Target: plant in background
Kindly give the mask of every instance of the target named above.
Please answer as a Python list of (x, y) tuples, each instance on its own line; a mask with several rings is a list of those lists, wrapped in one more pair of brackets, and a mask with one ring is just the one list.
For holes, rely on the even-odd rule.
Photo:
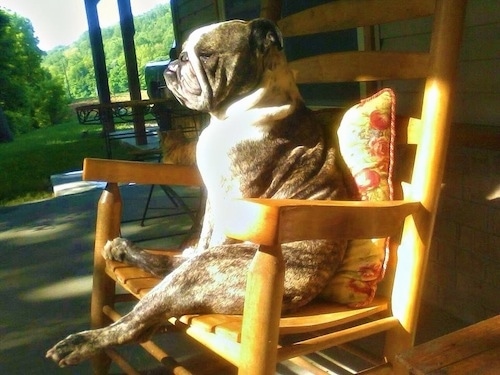
[(38, 128), (50, 126), (64, 119), (67, 112), (68, 101), (65, 95), (61, 82), (52, 78), (50, 74), (41, 64), (44, 53), (38, 48), (38, 41), (34, 34), (31, 22), (27, 19), (13, 13), (0, 9), (0, 63), (0, 105), (3, 109), (9, 123), (11, 131), (15, 134), (22, 134)]

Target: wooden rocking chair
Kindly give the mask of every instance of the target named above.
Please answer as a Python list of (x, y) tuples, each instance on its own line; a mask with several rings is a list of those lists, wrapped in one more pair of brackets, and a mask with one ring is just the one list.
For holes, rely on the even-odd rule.
[[(429, 53), (378, 52), (374, 51), (336, 53), (312, 57), (291, 62), (299, 82), (368, 81), (421, 78), (426, 80), (420, 119), (398, 118), (396, 144), (404, 148), (406, 143), (417, 144), (415, 157), (411, 159), (409, 186), (401, 200), (348, 202), (249, 199), (235, 202), (234, 213), (246, 220), (233, 220), (238, 226), (228, 226), (227, 235), (242, 240), (251, 241), (260, 245), (248, 274), (248, 283), (243, 316), (207, 315), (177, 317), (165, 322), (181, 329), (187, 334), (238, 368), (238, 374), (262, 375), (275, 373), (278, 362), (293, 358), (301, 365), (306, 365), (300, 356), (376, 334), (385, 332), (382, 357), (372, 370), (362, 373), (405, 373), (394, 361), (395, 355), (413, 345), (424, 277), (444, 167), (451, 116), (450, 110), (466, 0), (336, 0), (281, 19), (281, 1), (266, 0), (262, 6), (262, 15), (277, 21), (285, 36), (375, 25), (434, 14)], [(389, 236), (400, 237), (400, 244), (391, 246), (385, 279), (372, 303), (359, 309), (332, 303), (312, 304), (292, 316), (280, 317), (284, 272), (280, 243), (303, 239), (324, 238), (383, 238)], [(108, 182), (98, 205), (91, 318), (93, 328), (103, 327), (119, 317), (114, 305), (130, 297), (115, 294), (115, 284), (122, 286), (134, 297), (140, 298), (159, 281), (151, 275), (123, 264), (104, 260), (100, 254), (106, 241), (120, 235), (121, 201), (118, 184), (124, 182), (172, 185), (196, 185), (201, 183), (197, 170), (191, 167), (106, 160), (86, 159), (84, 165), (84, 179)], [(139, 374), (112, 349), (94, 358), (94, 372), (100, 374), (107, 373), (111, 358), (128, 374)], [(192, 369), (177, 362), (150, 341), (142, 345), (175, 374), (189, 374)], [(396, 157), (396, 171), (409, 169), (401, 166), (408, 160)], [(394, 175), (395, 184), (403, 178), (404, 172)], [(304, 339), (301, 335), (313, 331), (314, 336)], [(294, 339), (281, 340), (291, 333)], [(315, 368), (316, 374), (327, 373)]]

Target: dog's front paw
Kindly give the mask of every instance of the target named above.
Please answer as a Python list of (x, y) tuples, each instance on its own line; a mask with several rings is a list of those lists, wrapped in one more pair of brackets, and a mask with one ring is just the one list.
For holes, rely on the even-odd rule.
[(96, 333), (93, 331), (86, 331), (80, 333), (74, 334), (59, 342), (46, 353), (46, 358), (52, 359), (55, 362), (61, 367), (65, 367), (71, 365), (75, 365), (95, 355), (101, 349), (95, 344), (95, 340)]
[(127, 254), (133, 246), (131, 242), (123, 238), (117, 237), (111, 241), (107, 241), (102, 251), (102, 255), (105, 259), (110, 260), (118, 261), (123, 263), (126, 259)]

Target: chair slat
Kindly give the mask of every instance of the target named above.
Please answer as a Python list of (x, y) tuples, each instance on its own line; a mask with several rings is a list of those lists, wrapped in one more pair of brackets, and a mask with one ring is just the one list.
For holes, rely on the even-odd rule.
[[(358, 82), (398, 79), (413, 79), (422, 78), (426, 76), (428, 72), (429, 62), (429, 54), (418, 52), (412, 53), (390, 52), (364, 51), (354, 51), (350, 52), (331, 53), (303, 58), (290, 62), (291, 68), (297, 71), (297, 83)], [(363, 71), (361, 76), (359, 71)]]
[(159, 279), (152, 277), (148, 278), (130, 279), (126, 282), (122, 284), (125, 288), (135, 295), (141, 297), (148, 293), (152, 289), (159, 283)]
[(286, 17), (277, 22), (284, 36), (292, 36), (325, 32), (360, 27), (426, 16), (431, 15), (434, 10), (435, 4), (435, 0), (425, 0), (408, 2), (399, 0), (337, 0), (301, 11)]
[(193, 166), (153, 163), (138, 162), (87, 158), (84, 161), (83, 180), (88, 181), (104, 181), (110, 183), (132, 183), (145, 184), (168, 185), (201, 186), (202, 182), (201, 177), (197, 168)]
[[(398, 144), (410, 145), (414, 145), (418, 144), (421, 137), (422, 131), (422, 123), (421, 119), (411, 117), (403, 116), (396, 116), (396, 132), (395, 143)], [(413, 161), (411, 164), (413, 165)]]
[(387, 311), (389, 304), (387, 300), (377, 296), (370, 305), (362, 308), (354, 309), (343, 305), (330, 303), (314, 303), (301, 308), (300, 312), (283, 317), (280, 321), (280, 334), (291, 334), (307, 332), (329, 328), (337, 326), (368, 317), (381, 312)]
[(140, 299), (158, 284), (161, 280), (161, 279), (141, 269), (118, 262), (110, 261), (106, 261), (106, 271), (107, 275), (117, 282), (126, 290), (137, 298)]
[[(132, 279), (150, 278), (152, 275), (149, 273), (136, 267), (128, 266), (126, 264), (117, 262), (113, 262), (113, 266), (111, 267), (120, 282), (125, 283)], [(116, 266), (116, 264), (121, 264), (121, 266)]]
[[(280, 334), (295, 334), (320, 330), (335, 327), (374, 315), (387, 310), (389, 305), (388, 300), (381, 298), (376, 298), (369, 306), (357, 309), (350, 308), (342, 305), (329, 303), (313, 303), (301, 309), (299, 313), (292, 314), (282, 317), (280, 321)], [(241, 336), (241, 329), (242, 315), (236, 315), (212, 314), (198, 315), (185, 315), (178, 318), (170, 319), (171, 324), (179, 326), (179, 324), (194, 327), (208, 333), (213, 333), (224, 337), (233, 341), (240, 342)]]
[(227, 338), (237, 342), (241, 342), (241, 328), (242, 316), (232, 316), (236, 318), (217, 327), (216, 334)]
[(203, 329), (208, 332), (215, 332), (217, 326), (225, 323), (230, 320), (234, 320), (234, 316), (221, 314), (206, 314), (202, 315), (197, 314), (185, 315), (178, 319), (185, 324), (195, 326)]
[(206, 314), (204, 315), (185, 315), (178, 318), (178, 321), (186, 325), (195, 327), (214, 334), (220, 335), (235, 342), (239, 342), (241, 338), (241, 327), (242, 315)]
[(292, 345), (284, 347), (278, 349), (278, 361), (282, 361), (306, 353), (316, 352), (330, 347), (339, 345), (362, 338), (367, 336), (386, 331), (390, 329), (398, 326), (398, 320), (391, 316), (359, 324), (352, 327), (329, 333), (316, 337), (301, 341), (296, 342)]

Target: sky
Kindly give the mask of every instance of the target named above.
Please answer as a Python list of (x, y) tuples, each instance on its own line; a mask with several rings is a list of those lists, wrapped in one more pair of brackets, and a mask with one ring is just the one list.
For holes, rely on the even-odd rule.
[[(33, 26), (35, 35), (39, 41), (39, 49), (47, 51), (61, 45), (68, 45), (75, 41), (88, 29), (84, 3), (84, 0), (0, 0), (0, 7), (10, 10), (30, 20)], [(107, 27), (119, 22), (117, 0), (100, 0), (98, 7), (99, 20), (102, 28)], [(136, 16), (148, 11), (158, 5), (168, 3), (169, 0), (131, 0), (132, 13)]]

